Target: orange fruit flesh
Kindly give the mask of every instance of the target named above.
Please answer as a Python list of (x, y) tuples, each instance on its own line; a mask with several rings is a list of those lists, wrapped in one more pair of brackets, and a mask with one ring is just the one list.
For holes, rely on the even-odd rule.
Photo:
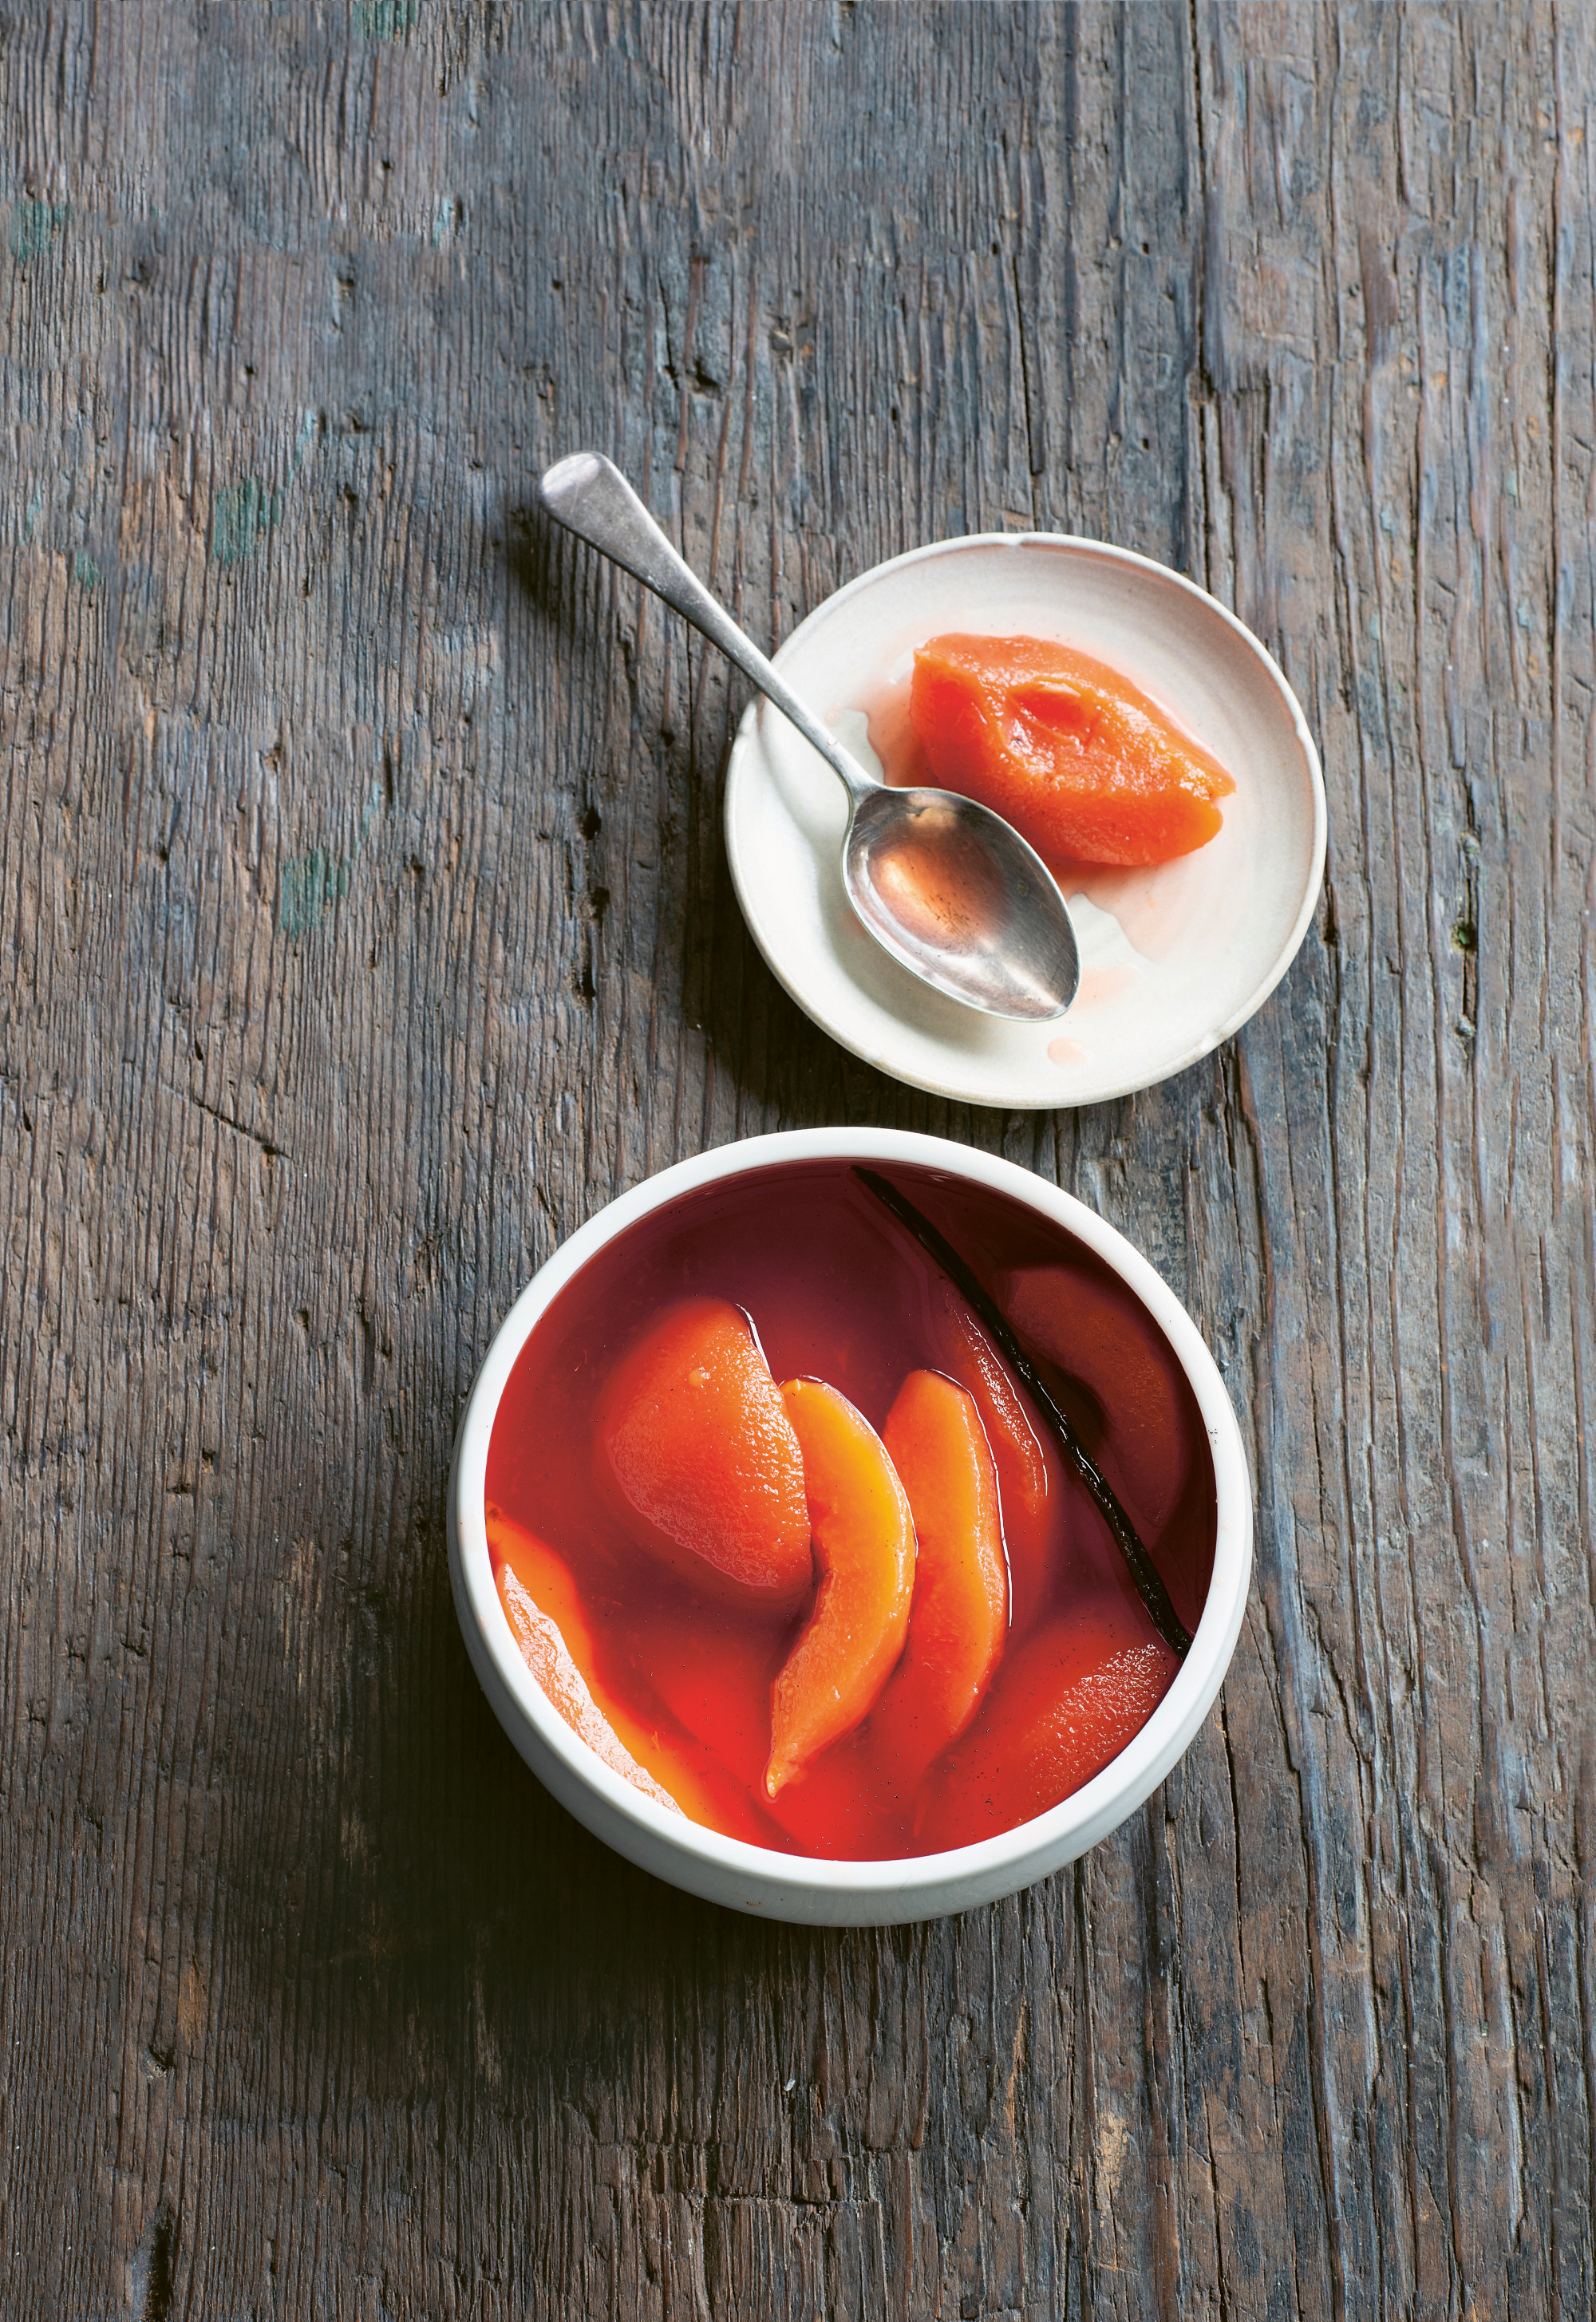
[(812, 1611), (771, 1690), (772, 1745), (764, 1787), (773, 1800), (790, 1779), (867, 1714), (903, 1648), (915, 1570), (915, 1531), (907, 1497), (881, 1440), (848, 1400), (819, 1380), (788, 1381), (781, 1390), (802, 1453), (811, 1525), (821, 1580)]
[(1223, 765), (1180, 731), (1141, 690), (1102, 662), (1061, 644), (1023, 636), (1002, 638), (951, 634), (933, 638), (916, 651), (911, 690), (912, 723), (937, 782), (990, 807), (1014, 825), (1045, 859), (1143, 866), (1172, 860), (1206, 844), (1222, 827), (1218, 801), (1235, 787)]
[(683, 1600), (665, 1609), (656, 1603), (637, 1624), (637, 1645), (630, 1664), (651, 1685), (675, 1720), (708, 1750), (748, 1796), (760, 1802), (740, 1825), (720, 1820), (715, 1826), (783, 1851), (797, 1849), (816, 1855), (866, 1858), (881, 1851), (880, 1829), (885, 1814), (896, 1804), (900, 1815), (908, 1809), (868, 1747), (869, 1721), (824, 1751), (770, 1800), (765, 1780), (770, 1753), (772, 1674), (784, 1661), (784, 1632), (762, 1625), (751, 1629), (739, 1614), (723, 1621), (718, 1606)]
[(1143, 1615), (1112, 1602), (1100, 1602), (1050, 1622), (1008, 1658), (986, 1709), (933, 1770), (923, 1787), (915, 1824), (916, 1843), (929, 1852), (977, 1842), (1032, 1818), (1071, 1796), (1114, 1759), (1142, 1728), (1168, 1690), (1179, 1666), (1173, 1652), (1152, 1633)]
[(1064, 1553), (1063, 1525), (1066, 1494), (1060, 1457), (1051, 1437), (1041, 1435), (1004, 1361), (965, 1302), (944, 1278), (932, 1286), (931, 1303), (940, 1364), (974, 1399), (996, 1467), (1009, 1582), (1011, 1622), (1021, 1632), (1047, 1600)]
[[(1204, 1454), (1203, 1429), (1168, 1342), (1151, 1338), (1129, 1310), (1123, 1287), (1041, 1266), (1001, 1275), (996, 1286), (1000, 1305), (1024, 1342), (1062, 1375), (1066, 1403), (1084, 1438), (1154, 1555)], [(1178, 1612), (1189, 1629), (1196, 1630), (1203, 1603), (1177, 1568), (1169, 1582)]]
[(885, 1423), (882, 1438), (909, 1498), (919, 1546), (904, 1652), (871, 1714), (872, 1733), (879, 1748), (910, 1784), (968, 1725), (1003, 1653), (1008, 1621), (1008, 1583), (995, 1467), (977, 1409), (969, 1394), (936, 1372), (921, 1369), (905, 1379)]
[(571, 1568), (555, 1550), (489, 1503), (485, 1524), (500, 1601), (527, 1665), (553, 1707), (604, 1763), (656, 1802), (730, 1835), (768, 1845), (772, 1834), (715, 1756), (665, 1713), (653, 1722), (637, 1714), (637, 1702), (628, 1705), (607, 1679)]
[[(657, 1802), (674, 1808), (676, 1803), (621, 1740), (613, 1705), (607, 1714), (595, 1699), (591, 1679), (594, 1664), (592, 1633), (567, 1567), (546, 1545), (514, 1524), (490, 1504), (485, 1520), (500, 1601), (527, 1666), (552, 1705), (572, 1728), (605, 1763)], [(619, 1723), (630, 1723), (621, 1712)]]
[(793, 1608), (812, 1583), (812, 1558), (802, 1457), (787, 1412), (745, 1314), (725, 1300), (702, 1297), (675, 1303), (629, 1348), (607, 1385), (597, 1417), (597, 1466), (626, 1510), (635, 1536), (694, 1582)]

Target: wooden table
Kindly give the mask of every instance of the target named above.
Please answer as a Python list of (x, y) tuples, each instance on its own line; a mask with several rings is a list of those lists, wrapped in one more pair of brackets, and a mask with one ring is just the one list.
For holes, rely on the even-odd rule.
[[(1592, 1113), (1596, 11), (1543, 0), (1510, 6), (664, 5), (32, 0), (0, 21), (4, 822), (0, 828), (4, 1737), (0, 1737), (0, 2308), (9, 2317), (440, 2317), (1554, 2316), (1590, 2312), (1596, 2050)], [(610, 1194), (678, 1156), (778, 1124), (899, 1122), (1000, 1150), (1078, 1192), (1151, 1254), (1215, 1348), (1251, 1437), (1260, 1521), (1255, 1594), (1221, 1705), (1164, 1790), (1072, 1872), (962, 1920), (884, 1933), (802, 1933), (730, 1916), (650, 1883), (586, 1838), (524, 1772), (475, 1687), (449, 1605), (442, 1511), (452, 1436), (472, 1372), (518, 1285)], [(742, 688), (674, 618), (528, 515), (540, 466), (585, 443), (611, 451), (757, 635), (781, 635), (841, 579), (928, 536), (1014, 526), (1107, 536), (1195, 573), (1277, 651), (1324, 746), (1332, 842), (1324, 904), (1288, 982), (1235, 1043), (1165, 1088), (1084, 1114), (993, 1116), (925, 1100), (851, 1062), (788, 1003), (744, 932), (721, 854), (717, 791)]]

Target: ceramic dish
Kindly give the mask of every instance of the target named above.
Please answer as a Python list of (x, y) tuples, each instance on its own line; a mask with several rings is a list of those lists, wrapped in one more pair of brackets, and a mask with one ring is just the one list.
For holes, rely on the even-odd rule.
[[(919, 1920), (972, 1906), (1021, 1888), (1073, 1859), (1113, 1829), (1151, 1793), (1187, 1748), (1218, 1693), (1243, 1615), (1252, 1558), (1252, 1489), (1235, 1417), (1217, 1367), (1180, 1303), (1127, 1240), (1074, 1198), (1014, 1164), (939, 1139), (889, 1130), (815, 1129), (751, 1138), (669, 1167), (609, 1205), (565, 1242), (523, 1292), (493, 1341), (473, 1386), (458, 1435), (449, 1499), (449, 1556), (454, 1602), (472, 1665), (505, 1731), (537, 1777), (590, 1831), (642, 1868), (693, 1893), (744, 1911), (818, 1924), (878, 1924)], [(1191, 1647), (1169, 1692), (1122, 1754), (1060, 1805), (1000, 1835), (949, 1852), (887, 1860), (840, 1861), (776, 1851), (726, 1837), (656, 1805), (605, 1765), (552, 1708), (524, 1662), (498, 1601), (483, 1515), (489, 1442), (500, 1398), (520, 1350), (549, 1303), (605, 1244), (660, 1206), (728, 1177), (815, 1158), (919, 1166), (1006, 1195), (1082, 1241), (1127, 1283), (1164, 1333), (1194, 1391), (1214, 1463), (1217, 1525), (1212, 1580)]]
[(1224, 763), (1237, 783), (1218, 836), (1192, 855), (1147, 871), (1087, 869), (1062, 882), (1081, 942), (1082, 989), (1067, 1016), (1048, 1024), (1019, 1025), (983, 1016), (929, 990), (879, 949), (852, 917), (839, 875), (847, 801), (836, 777), (775, 710), (757, 702), (742, 718), (729, 765), (724, 822), (732, 875), (749, 928), (775, 975), (805, 1011), (844, 1047), (901, 1081), (964, 1102), (1045, 1110), (1094, 1102), (1150, 1086), (1192, 1064), (1239, 1030), (1272, 991), (1298, 949), (1321, 890), (1326, 817), (1318, 755), (1295, 698), (1271, 657), (1234, 616), (1182, 576), (1124, 550), (1064, 535), (979, 535), (921, 548), (867, 571), (822, 604), (775, 655), (778, 669), (876, 772), (866, 716), (909, 672), (914, 647), (941, 631), (1030, 635), (1074, 644), (1133, 680)]

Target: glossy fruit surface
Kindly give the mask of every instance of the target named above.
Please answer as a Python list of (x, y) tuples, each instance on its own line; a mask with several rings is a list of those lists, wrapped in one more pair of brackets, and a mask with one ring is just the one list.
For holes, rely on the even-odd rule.
[(940, 1373), (922, 1368), (909, 1374), (888, 1415), (882, 1439), (909, 1499), (917, 1542), (913, 1595), (903, 1652), (873, 1713), (873, 1725), (883, 1752), (913, 1779), (963, 1732), (975, 1714), (1004, 1652), (1008, 1625), (1009, 1591), (997, 1473), (979, 1412), (971, 1395)]
[(677, 1803), (626, 1747), (614, 1719), (593, 1697), (594, 1658), (591, 1631), (567, 1568), (546, 1545), (504, 1518), (500, 1511), (489, 1505), (487, 1525), (499, 1595), (523, 1656), (551, 1702), (575, 1732), (612, 1769), (647, 1795), (674, 1808)]
[(933, 637), (915, 652), (910, 706), (913, 729), (937, 782), (988, 806), (1013, 823), (1045, 859), (1127, 865), (1167, 862), (1205, 845), (1221, 827), (1218, 800), (1234, 790), (1231, 776), (1134, 686), (1102, 662), (1061, 644), (1026, 636), (995, 637), (953, 634)]
[[(1088, 1450), (1133, 1513), (1142, 1534), (1155, 1553), (1167, 1526), (1179, 1516), (1183, 1479), (1200, 1465), (1204, 1455), (1199, 1422), (1178, 1362), (1161, 1337), (1149, 1331), (1121, 1283), (1106, 1271), (1043, 1267), (1020, 1267), (1001, 1274), (993, 1286), (1001, 1308), (1032, 1354), (1045, 1361), (1057, 1391)], [(1200, 1617), (1202, 1604), (1178, 1563), (1167, 1577), (1177, 1612), (1189, 1630)]]
[(1030, 1819), (1076, 1791), (1111, 1761), (1147, 1721), (1175, 1676), (1174, 1655), (1127, 1606), (1107, 1599), (1059, 1616), (1016, 1651), (987, 1707), (937, 1769), (937, 1781), (922, 1791), (915, 1837), (928, 1852), (969, 1844)]
[(646, 1795), (674, 1811), (682, 1811), (676, 1801), (625, 1748), (610, 1720), (599, 1710), (557, 1625), (543, 1613), (510, 1568), (499, 1570), (495, 1580), (504, 1613), (527, 1666), (555, 1708), (576, 1734), (611, 1769)]
[(615, 1771), (657, 1802), (754, 1842), (771, 1843), (772, 1832), (749, 1812), (739, 1786), (729, 1778), (721, 1760), (631, 1671), (616, 1679), (567, 1564), (546, 1543), (489, 1504), (485, 1522), (500, 1600), (527, 1664), (565, 1723)]
[(649, 1324), (624, 1356), (603, 1390), (596, 1429), (599, 1454), (616, 1493), (633, 1518), (637, 1538), (685, 1570), (756, 1597), (791, 1606), (806, 1595), (811, 1580), (810, 1524), (799, 1447), (782, 1399), (744, 1312), (725, 1298), (682, 1298)]
[(812, 1609), (772, 1688), (772, 1745), (764, 1784), (773, 1800), (792, 1778), (867, 1716), (903, 1649), (915, 1577), (916, 1536), (909, 1500), (880, 1437), (846, 1397), (821, 1380), (800, 1377), (781, 1389), (802, 1452), (819, 1585)]
[(1011, 1373), (981, 1323), (951, 1284), (940, 1275), (931, 1293), (939, 1367), (965, 1388), (976, 1404), (997, 1469), (1013, 1622), (1023, 1632), (1049, 1595), (1053, 1574), (1066, 1551), (1062, 1530), (1069, 1498), (1061, 1456), (1045, 1423)]

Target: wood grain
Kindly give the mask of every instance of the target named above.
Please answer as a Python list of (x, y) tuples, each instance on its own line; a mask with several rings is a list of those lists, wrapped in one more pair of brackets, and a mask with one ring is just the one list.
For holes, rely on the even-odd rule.
[[(1596, 852), (1596, 18), (1567, 5), (1066, 6), (381, 0), (270, 6), (78, 1), (0, 16), (0, 2308), (16, 2317), (521, 2317), (1586, 2316), (1593, 2301), (1596, 2063), (1591, 916)], [(1222, 1705), (1155, 1800), (1074, 1869), (1004, 1905), (918, 1930), (827, 1935), (736, 1920), (651, 1884), (591, 1842), (522, 1772), (471, 1679), (448, 1601), (441, 1511), (454, 1425), (494, 1324), (534, 1266), (610, 1193), (678, 1156), (770, 1126), (899, 1122), (1007, 1152), (1087, 1198), (1148, 1249), (1215, 1347), (1248, 1427), (1260, 1493), (1258, 1585)], [(1333, 835), (1325, 905), (1287, 984), (1232, 1047), (1161, 1091), (1076, 1117), (988, 1116), (903, 1092), (828, 1044), (774, 986), (740, 925), (718, 837), (718, 782), (741, 692), (697, 639), (527, 514), (540, 465), (585, 442), (612, 453), (756, 635), (780, 636), (843, 577), (931, 535), (1033, 524), (1111, 536), (1194, 571), (1277, 651), (1324, 745)]]

